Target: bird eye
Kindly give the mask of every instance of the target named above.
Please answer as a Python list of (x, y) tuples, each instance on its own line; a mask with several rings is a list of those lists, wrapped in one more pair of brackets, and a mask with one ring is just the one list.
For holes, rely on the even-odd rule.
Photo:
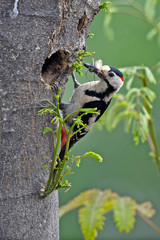
[(111, 78), (112, 77), (115, 75), (113, 72), (109, 72), (108, 74)]

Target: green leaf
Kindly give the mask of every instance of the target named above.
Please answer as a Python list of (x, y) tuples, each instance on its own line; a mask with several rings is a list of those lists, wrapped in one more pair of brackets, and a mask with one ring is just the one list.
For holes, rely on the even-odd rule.
[(81, 162), (81, 160), (79, 159), (77, 160), (76, 161), (76, 165), (78, 168)]
[(156, 97), (155, 93), (150, 89), (147, 87), (143, 87), (142, 89), (141, 87), (141, 92), (144, 93), (145, 93), (148, 98), (150, 102), (153, 102)]
[(135, 143), (135, 145), (138, 145), (139, 143), (139, 125), (137, 121), (134, 121), (133, 124), (132, 129), (132, 133), (134, 137), (133, 138), (133, 139)]
[(40, 109), (42, 110), (38, 111), (39, 115), (42, 115), (46, 113), (55, 114), (57, 113), (52, 109), (50, 108), (43, 108), (45, 109)]
[(156, 84), (156, 80), (151, 70), (147, 67), (144, 68), (146, 76), (148, 81), (154, 84)]
[(81, 162), (81, 158), (84, 156), (75, 156), (77, 157), (72, 156), (72, 161), (70, 162), (75, 163), (76, 163), (76, 165), (78, 168)]
[(100, 162), (104, 161), (103, 160), (102, 158), (99, 154), (92, 152), (87, 152), (87, 154), (86, 152), (84, 156), (86, 157), (90, 157), (94, 158)]
[(56, 124), (60, 119), (58, 116), (56, 116), (51, 120), (51, 124), (52, 123)]
[(73, 70), (79, 73), (82, 73), (79, 71), (83, 69), (81, 68), (85, 67), (81, 64), (77, 63), (73, 63), (72, 66)]
[[(84, 57), (92, 56), (96, 53), (95, 52), (89, 53), (91, 52), (83, 52), (80, 50), (79, 50), (76, 60), (72, 65), (73, 70), (77, 72), (82, 76), (82, 72), (81, 71), (84, 66), (82, 63)], [(94, 34), (90, 35), (93, 36), (93, 35)]]
[(154, 160), (156, 156), (154, 152), (150, 152), (149, 154), (150, 158), (151, 156)]
[[(56, 94), (55, 99), (58, 105), (59, 102), (61, 90), (61, 88), (59, 88), (58, 91), (57, 96)], [(51, 103), (51, 104), (54, 108), (54, 104)]]
[[(76, 197), (72, 200), (67, 203), (67, 204), (62, 206), (60, 209), (60, 218), (68, 212), (73, 210), (78, 207), (90, 204), (92, 197), (100, 193), (101, 191), (98, 189), (92, 189), (81, 193), (80, 195)], [(106, 201), (108, 200), (110, 202), (104, 202), (105, 204), (104, 203), (105, 212), (109, 211), (110, 209), (110, 203), (112, 195), (112, 192), (109, 190), (105, 190), (104, 193)]]
[(140, 118), (139, 131), (139, 135), (141, 139), (142, 142), (145, 142), (147, 139), (147, 135), (149, 134), (148, 121), (147, 117), (145, 115), (141, 114), (140, 113)]
[(44, 164), (44, 165), (40, 167), (40, 168), (49, 170), (50, 172), (50, 169), (47, 164)]
[(131, 91), (130, 89), (126, 95), (126, 99), (128, 99), (133, 98), (137, 96), (137, 92), (139, 92), (139, 89), (137, 88), (132, 88)]
[[(118, 123), (122, 120), (122, 115), (120, 118), (119, 114), (122, 113), (120, 112), (126, 110), (130, 108), (130, 103), (124, 100), (121, 95), (117, 95), (120, 97), (118, 97), (118, 101), (115, 101), (115, 102), (112, 106), (108, 111), (106, 114), (106, 118), (105, 120), (107, 129), (110, 131), (116, 127)], [(116, 97), (115, 100), (117, 97), (116, 95)], [(122, 101), (121, 99), (122, 97)]]
[[(48, 100), (47, 101), (55, 110), (56, 108), (56, 107), (53, 103)], [(60, 91), (61, 91), (60, 87), (59, 90)]]
[(80, 195), (75, 198), (67, 203), (67, 204), (62, 206), (60, 209), (60, 214), (59, 212), (60, 217), (61, 217), (67, 213), (68, 212), (75, 209), (76, 208), (81, 207), (79, 206), (86, 205), (88, 203), (89, 203), (90, 198), (92, 195), (92, 194), (96, 193), (94, 192), (98, 190), (93, 189), (91, 190), (89, 190), (80, 194)]
[(146, 202), (142, 204), (138, 204), (137, 203), (136, 208), (143, 216), (149, 217), (148, 218), (152, 217), (155, 213), (155, 211), (152, 207), (152, 203), (150, 202)]
[(111, 201), (109, 201), (110, 193), (111, 192), (105, 191), (103, 192), (99, 190), (95, 190), (90, 196), (89, 203), (84, 207), (79, 210), (79, 220), (81, 227), (82, 232), (84, 236), (85, 240), (93, 240), (96, 238), (97, 234), (97, 229), (102, 229), (104, 224), (105, 218), (103, 215), (108, 211), (112, 209), (113, 205)]
[(71, 167), (67, 165), (66, 168), (66, 169), (69, 173), (71, 171)]
[(146, 38), (147, 36), (147, 40), (149, 40), (149, 41), (153, 39), (153, 38), (157, 33), (157, 28), (153, 28), (148, 32)]
[(144, 8), (145, 14), (148, 19), (154, 19), (155, 13), (155, 9), (156, 11), (155, 7), (156, 7), (157, 0), (146, 0), (145, 3)]
[(144, 101), (143, 103), (143, 107), (145, 102), (145, 106), (146, 104), (151, 110), (152, 106), (151, 102), (146, 95), (142, 93), (141, 95)]
[(81, 115), (80, 115), (75, 118), (73, 118), (74, 121), (78, 127), (79, 128), (81, 126), (85, 127), (83, 128), (87, 127), (87, 124), (84, 124), (81, 118), (82, 118), (82, 115), (85, 115), (83, 114)]
[(109, 9), (108, 5), (112, 3), (108, 1), (107, 1), (103, 3), (99, 6), (100, 10), (108, 11), (107, 10), (109, 11)]
[(151, 117), (148, 112), (144, 106), (142, 106), (142, 110), (144, 114), (144, 118), (145, 117), (147, 121), (151, 119)]
[(130, 198), (129, 197), (125, 197), (123, 198), (117, 198), (114, 202), (114, 207), (113, 205), (114, 213), (114, 219), (117, 224), (116, 226), (118, 227), (120, 232), (126, 231), (124, 232), (129, 233), (132, 228), (133, 230), (135, 219), (136, 209), (136, 205), (134, 201)]
[[(160, 33), (158, 33), (158, 45), (160, 48)], [(159, 23), (159, 29), (160, 27), (160, 21)]]
[(65, 180), (61, 185), (61, 187), (71, 187), (71, 183), (68, 182), (68, 180)]
[[(117, 193), (113, 193), (109, 190), (102, 191), (98, 189), (93, 189), (82, 193), (78, 196), (60, 208), (60, 217), (61, 217), (68, 212), (76, 208), (82, 207), (79, 211), (79, 220), (81, 227), (82, 232), (84, 236), (85, 240), (93, 240), (96, 238), (98, 229), (102, 229), (104, 224), (105, 219), (104, 215), (110, 211), (113, 211), (114, 215), (114, 219), (117, 224), (117, 226), (121, 232), (125, 230), (127, 234), (134, 226), (135, 218), (136, 211), (144, 220), (143, 216), (148, 217), (152, 217), (155, 212), (150, 202), (148, 202), (141, 204), (137, 204), (134, 200), (129, 197), (120, 197)], [(158, 232), (160, 232), (157, 226)]]
[(125, 120), (125, 132), (129, 132), (132, 121), (133, 117), (132, 116), (128, 116)]
[(97, 108), (83, 108), (78, 111), (80, 112), (85, 112), (86, 114), (91, 113), (99, 115), (101, 113), (97, 112)]
[[(137, 118), (137, 112), (135, 112), (135, 111), (128, 108), (120, 112), (117, 112), (117, 115), (115, 111), (115, 113), (114, 117), (115, 116), (112, 120), (110, 117), (110, 121), (108, 125), (108, 130), (111, 130), (115, 128), (118, 124), (119, 123), (123, 120), (125, 119), (132, 118), (130, 119)], [(107, 118), (107, 122), (108, 124), (108, 120)]]
[(128, 79), (126, 86), (126, 89), (129, 90), (131, 89), (131, 85), (132, 85), (134, 79), (134, 75), (130, 75), (132, 76)]
[(53, 132), (52, 128), (48, 127), (46, 127), (43, 132), (43, 135), (44, 137), (46, 133), (50, 132), (54, 133)]
[(95, 52), (89, 53), (91, 52), (83, 52), (80, 54), (82, 57), (82, 58), (91, 56), (95, 55)]
[(93, 32), (92, 34), (91, 32), (89, 35), (89, 38), (93, 38), (94, 36)]

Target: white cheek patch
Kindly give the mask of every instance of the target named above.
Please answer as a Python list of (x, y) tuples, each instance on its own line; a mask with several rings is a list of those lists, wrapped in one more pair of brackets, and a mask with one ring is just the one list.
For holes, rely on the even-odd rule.
[(106, 76), (108, 76), (108, 71), (109, 73), (110, 67), (108, 65), (104, 65), (103, 67), (102, 65), (102, 73)]
[(111, 68), (107, 65), (106, 65), (102, 66), (103, 73), (104, 72), (108, 72), (110, 69)]

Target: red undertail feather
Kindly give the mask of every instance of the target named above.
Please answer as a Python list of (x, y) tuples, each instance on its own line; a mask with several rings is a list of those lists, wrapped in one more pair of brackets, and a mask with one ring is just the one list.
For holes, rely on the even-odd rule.
[(64, 126), (62, 126), (61, 135), (61, 150), (63, 148), (67, 141), (67, 134), (65, 130)]

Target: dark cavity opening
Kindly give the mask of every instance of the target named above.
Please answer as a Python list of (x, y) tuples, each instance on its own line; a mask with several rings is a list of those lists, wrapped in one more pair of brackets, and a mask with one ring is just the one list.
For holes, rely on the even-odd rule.
[(86, 14), (84, 11), (84, 15), (79, 19), (78, 27), (77, 25), (77, 30), (81, 32), (84, 30), (82, 29), (85, 29), (88, 23), (88, 19)]
[(42, 67), (41, 76), (43, 81), (48, 84), (51, 85), (56, 81), (58, 77), (59, 77), (69, 69), (69, 59), (70, 55), (69, 52), (68, 52), (64, 50), (58, 50), (58, 51), (53, 54), (52, 54), (50, 58), (46, 58), (46, 59)]

